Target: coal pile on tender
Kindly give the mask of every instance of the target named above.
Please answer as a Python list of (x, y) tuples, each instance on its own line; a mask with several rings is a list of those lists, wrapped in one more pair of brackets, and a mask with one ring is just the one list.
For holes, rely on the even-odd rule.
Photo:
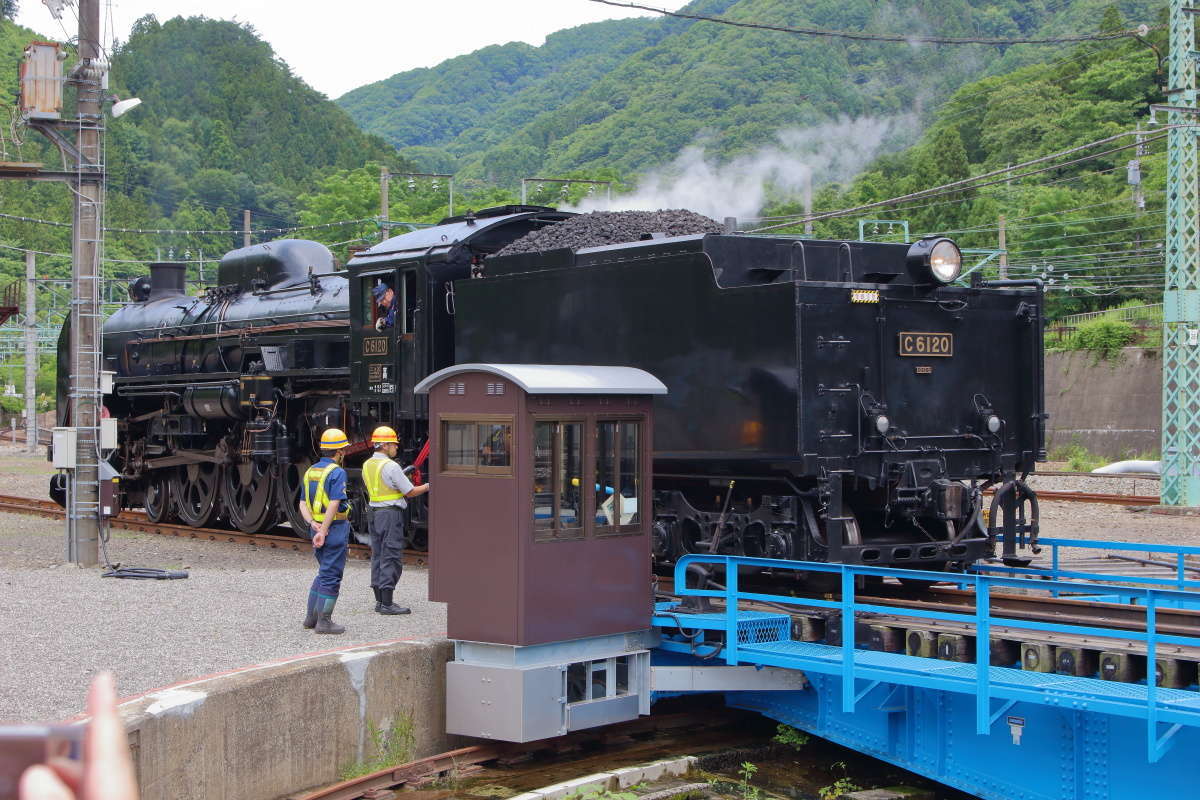
[(656, 234), (677, 236), (724, 232), (722, 225), (710, 218), (688, 210), (679, 209), (650, 212), (641, 211), (593, 212), (579, 215), (532, 232), (506, 246), (494, 255), (501, 256), (569, 248), (576, 249), (638, 241)]

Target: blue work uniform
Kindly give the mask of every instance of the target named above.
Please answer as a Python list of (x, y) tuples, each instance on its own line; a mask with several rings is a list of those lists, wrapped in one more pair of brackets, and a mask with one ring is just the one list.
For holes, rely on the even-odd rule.
[[(351, 528), (348, 520), (336, 520), (331, 523), (324, 545), (313, 550), (319, 566), (311, 591), (325, 599), (337, 599), (345, 565)], [(325, 478), (325, 489), (330, 501), (339, 500), (341, 510), (348, 510), (348, 497), (346, 492), (347, 474), (341, 467), (336, 467)], [(314, 466), (317, 470), (335, 464), (331, 458), (323, 457)], [(315, 481), (310, 481), (308, 497), (316, 497), (318, 487)]]

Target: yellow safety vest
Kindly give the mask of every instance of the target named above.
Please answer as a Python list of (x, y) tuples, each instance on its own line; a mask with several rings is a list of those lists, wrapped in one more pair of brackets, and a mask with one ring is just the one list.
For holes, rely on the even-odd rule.
[(390, 460), (371, 457), (365, 461), (362, 468), (362, 478), (367, 490), (370, 502), (385, 502), (403, 499), (405, 495), (399, 491), (385, 484), (383, 477), (383, 469)]
[[(325, 487), (326, 477), (339, 466), (335, 463), (322, 468), (310, 467), (306, 472), (303, 479), (303, 491), (305, 503), (309, 506), (313, 517), (317, 522), (325, 522), (325, 512), (331, 502)], [(334, 517), (335, 521), (349, 519), (349, 501), (342, 501)], [(310, 485), (315, 482), (317, 487), (315, 498), (310, 495)]]

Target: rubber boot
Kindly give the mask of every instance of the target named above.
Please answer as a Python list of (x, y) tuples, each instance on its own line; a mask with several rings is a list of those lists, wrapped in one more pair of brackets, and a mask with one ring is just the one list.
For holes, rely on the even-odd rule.
[(322, 604), (318, 613), (318, 617), (315, 628), (316, 634), (341, 634), (345, 632), (345, 628), (332, 622), (331, 615), (336, 602), (336, 597), (321, 597)]
[(375, 611), (379, 613), (387, 615), (401, 615), (410, 613), (410, 609), (393, 604), (394, 589), (380, 589), (381, 600)]
[(374, 587), (372, 587), (373, 594), (376, 602), (375, 609), (376, 612), (380, 612), (381, 606), (381, 589)]
[(318, 594), (314, 591), (310, 590), (307, 607), (307, 612), (302, 624), (305, 629), (312, 629), (316, 626), (317, 620), (317, 612)]

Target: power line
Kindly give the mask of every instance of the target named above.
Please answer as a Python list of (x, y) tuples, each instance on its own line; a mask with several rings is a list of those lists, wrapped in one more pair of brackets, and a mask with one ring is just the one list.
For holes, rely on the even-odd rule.
[(736, 27), (821, 37), (868, 41), (962, 45), (969, 44), (992, 45), (1037, 44), (1049, 44), (1091, 41), (1102, 41), (1139, 36), (1162, 27), (1150, 28), (1144, 25), (1137, 29), (1087, 35), (1038, 38), (994, 38), (927, 36), (918, 34), (874, 34), (865, 32), (834, 30), (811, 27), (791, 27), (733, 20), (727, 18), (670, 11), (630, 2), (618, 2), (614, 0), (589, 0), (604, 5), (640, 10), (677, 18), (716, 23)]
[[(113, 227), (105, 227), (104, 232), (156, 235), (240, 235), (244, 233), (243, 229), (210, 230), (164, 229), (137, 229)], [(288, 233), (332, 227), (377, 222), (375, 218), (357, 219), (303, 226), (297, 226), (278, 228), (251, 228), (251, 234), (269, 234)], [(0, 213), (0, 219), (40, 224), (49, 226), (71, 228), (70, 223)]]

